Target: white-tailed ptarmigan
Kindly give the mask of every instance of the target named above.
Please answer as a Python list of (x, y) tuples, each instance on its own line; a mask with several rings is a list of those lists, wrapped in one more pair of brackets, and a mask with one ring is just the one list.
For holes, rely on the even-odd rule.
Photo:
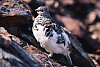
[(40, 42), (41, 47), (42, 47), (48, 52), (50, 52), (49, 56), (50, 58), (53, 54), (54, 53), (58, 54), (62, 54), (66, 56), (67, 60), (69, 65), (72, 65), (72, 61), (70, 56), (70, 52), (69, 48), (70, 44), (71, 44), (69, 39), (68, 36), (61, 27), (56, 24), (55, 23), (55, 22), (52, 17), (51, 17), (47, 8), (43, 6), (40, 7), (36, 9), (36, 10), (38, 14), (38, 15), (35, 19), (34, 21), (32, 30), (34, 35), (38, 42)]
[[(77, 52), (73, 54), (75, 54), (73, 57), (75, 56), (82, 57), (82, 61), (83, 65), (85, 60), (86, 62), (86, 64), (91, 64), (89, 65), (94, 67), (94, 65), (88, 56), (83, 50), (81, 47), (79, 42), (77, 42), (76, 38), (75, 41), (72, 35), (70, 39), (65, 31), (65, 29), (57, 25), (56, 23), (50, 15), (48, 9), (46, 7), (42, 6), (40, 8), (39, 6), (36, 10), (38, 14), (39, 15), (35, 18), (32, 29), (34, 35), (38, 42), (40, 42), (41, 47), (42, 47), (48, 52), (50, 52), (49, 56), (48, 54), (49, 57), (53, 55), (53, 53), (60, 54), (61, 54), (65, 55), (69, 66), (72, 66), (73, 65), (72, 60), (70, 56), (71, 52), (70, 50), (72, 47), (72, 45), (75, 49), (75, 52)], [(66, 30), (67, 32), (67, 29)]]

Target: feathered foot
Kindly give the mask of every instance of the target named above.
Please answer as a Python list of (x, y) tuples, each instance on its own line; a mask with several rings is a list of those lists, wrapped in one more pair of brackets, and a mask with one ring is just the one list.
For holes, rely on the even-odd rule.
[(49, 53), (51, 54), (44, 53), (49, 57), (52, 57), (53, 55), (53, 53)]

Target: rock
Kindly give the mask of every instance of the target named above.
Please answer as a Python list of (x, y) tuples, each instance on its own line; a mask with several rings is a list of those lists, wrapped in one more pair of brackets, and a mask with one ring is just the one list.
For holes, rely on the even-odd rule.
[(94, 25), (90, 25), (89, 28), (89, 32), (92, 32), (91, 37), (93, 39), (98, 41), (99, 43), (100, 41), (100, 22), (98, 22)]
[(4, 34), (0, 34), (0, 46), (6, 47), (6, 48), (10, 47), (10, 46), (12, 42), (11, 43), (11, 38), (8, 36)]
[(64, 5), (70, 5), (74, 4), (75, 1), (73, 0), (59, 0), (61, 4), (62, 3)]
[(84, 19), (85, 24), (92, 24), (96, 18), (96, 13), (93, 11), (91, 12), (87, 15), (85, 21)]
[(20, 1), (8, 1), (6, 2), (2, 2), (0, 6), (0, 19), (3, 19), (1, 20), (0, 21), (0, 26), (18, 26), (24, 24), (28, 24), (31, 19), (30, 19), (32, 15), (31, 16), (31, 12), (28, 6), (24, 3)]
[[(48, 57), (45, 53), (40, 50), (42, 49), (38, 49), (32, 45), (30, 46), (27, 42), (23, 41), (20, 41), (22, 40), (13, 35), (11, 35), (3, 28), (2, 27), (0, 31), (2, 34), (3, 36), (5, 33), (5, 37), (8, 37), (7, 35), (10, 35), (11, 39), (11, 43), (12, 42), (9, 47), (9, 49), (8, 49), (4, 47), (1, 49), (1, 43), (0, 46), (0, 61), (1, 63), (1, 65), (5, 65), (6, 60), (3, 59), (5, 59), (9, 60), (8, 63), (8, 65), (12, 66), (11, 67), (16, 65), (17, 67), (21, 66), (19, 67), (24, 67), (22, 66), (27, 67), (42, 66), (55, 66), (60, 67), (68, 64), (64, 62), (66, 61), (64, 60), (65, 61), (60, 61), (60, 63), (58, 63), (51, 58), (48, 58)], [(61, 62), (66, 64), (62, 65), (61, 65)], [(7, 50), (5, 52), (3, 49)], [(5, 32), (2, 32), (3, 29)], [(7, 41), (6, 40), (4, 37), (5, 40), (3, 41)], [(3, 54), (2, 56), (2, 52), (4, 52)], [(6, 52), (7, 51), (10, 51), (8, 52), (10, 53)], [(35, 44), (37, 43), (32, 43)], [(3, 61), (5, 62), (1, 62), (2, 61)], [(1, 36), (0, 38), (1, 40)], [(8, 45), (7, 43), (6, 45)], [(14, 57), (13, 55), (14, 53)], [(14, 59), (16, 60), (13, 60)]]
[[(97, 66), (98, 67), (99, 66), (100, 62), (100, 55), (94, 54), (89, 54), (87, 55), (95, 59), (97, 62), (95, 62)], [(99, 64), (97, 63), (98, 61), (99, 63)]]
[(65, 27), (69, 30), (75, 35), (79, 36), (80, 38), (83, 34), (83, 33), (80, 28), (81, 24), (81, 22), (77, 20), (70, 17), (66, 17), (65, 15), (65, 17), (57, 15), (56, 14), (56, 18), (63, 23)]

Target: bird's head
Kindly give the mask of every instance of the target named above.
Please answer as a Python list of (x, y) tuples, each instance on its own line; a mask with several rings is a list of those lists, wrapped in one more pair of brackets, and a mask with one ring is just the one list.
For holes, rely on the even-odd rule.
[(37, 11), (38, 15), (48, 15), (49, 13), (48, 9), (44, 6), (42, 6), (38, 7), (35, 11)]

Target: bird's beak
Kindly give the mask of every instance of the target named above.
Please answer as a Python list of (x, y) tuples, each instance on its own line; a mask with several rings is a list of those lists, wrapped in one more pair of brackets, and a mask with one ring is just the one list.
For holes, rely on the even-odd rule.
[(38, 11), (38, 9), (35, 9), (35, 11)]

